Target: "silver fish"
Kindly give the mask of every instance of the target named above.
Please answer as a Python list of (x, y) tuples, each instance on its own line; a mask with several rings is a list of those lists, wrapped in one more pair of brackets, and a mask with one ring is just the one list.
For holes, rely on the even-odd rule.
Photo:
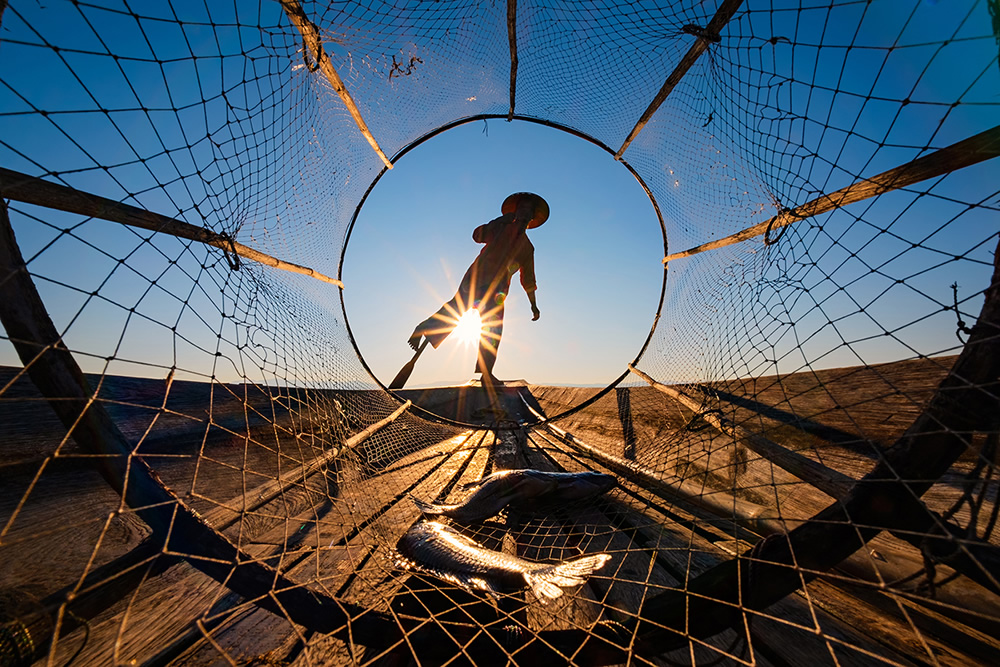
[(477, 489), (459, 504), (434, 504), (411, 497), (420, 510), (427, 515), (443, 515), (465, 524), (480, 522), (497, 514), (509, 505), (523, 508), (529, 504), (573, 502), (597, 496), (613, 488), (617, 482), (614, 476), (593, 472), (563, 473), (525, 469), (500, 471), (468, 485), (464, 489)]
[(543, 603), (558, 598), (563, 594), (563, 588), (582, 584), (590, 574), (602, 567), (612, 556), (604, 553), (585, 556), (560, 563), (551, 564), (532, 562), (505, 553), (489, 550), (444, 523), (434, 521), (417, 523), (401, 538), (397, 546), (399, 556), (396, 561), (397, 567), (431, 575), (469, 590), (481, 590), (495, 599), (499, 593), (515, 591), (528, 586)]

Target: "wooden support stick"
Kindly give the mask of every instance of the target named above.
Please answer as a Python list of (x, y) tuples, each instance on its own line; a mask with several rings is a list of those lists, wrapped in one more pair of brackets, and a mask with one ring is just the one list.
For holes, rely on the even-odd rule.
[(628, 369), (649, 383), (652, 387), (676, 400), (717, 429), (779, 467), (811, 485), (835, 499), (845, 497), (853, 487), (855, 480), (849, 476), (793, 451), (767, 438), (753, 432), (713, 412), (704, 413), (699, 402), (676, 388), (656, 382), (653, 378), (629, 364)]
[(239, 243), (229, 237), (207, 229), (123, 203), (0, 167), (0, 196), (25, 203), (102, 219), (156, 232), (160, 232), (210, 245), (245, 258), (282, 270), (302, 274), (344, 288), (343, 283), (309, 268), (281, 260)]
[(516, 22), (517, 0), (508, 0), (507, 5), (507, 23), (511, 65), (510, 74), (509, 110), (507, 120), (512, 121), (515, 107), (516, 80), (517, 76), (518, 62), (516, 34)]
[(563, 442), (620, 476), (636, 483), (643, 488), (676, 501), (681, 501), (708, 511), (722, 518), (733, 521), (761, 535), (780, 534), (787, 531), (780, 519), (774, 517), (771, 509), (733, 496), (728, 493), (714, 490), (699, 483), (668, 480), (654, 472), (632, 461), (628, 461), (607, 453), (582, 441), (575, 436), (549, 423), (544, 426)]
[(392, 163), (382, 150), (367, 126), (353, 99), (339, 76), (328, 55), (322, 45), (322, 40), (317, 27), (306, 15), (304, 10), (298, 0), (279, 0), (290, 21), (301, 32), (305, 44), (319, 68), (327, 78), (335, 91), (340, 97), (363, 135), (388, 168), (392, 170)]
[(615, 160), (620, 159), (624, 152), (666, 99), (673, 89), (708, 47), (711, 36), (717, 36), (742, 4), (743, 0), (723, 0), (712, 20), (681, 60), (670, 75), (634, 127), (619, 150), (615, 154)]
[[(635, 483), (645, 489), (674, 501), (680, 501), (693, 505), (723, 518), (734, 521), (761, 535), (767, 535), (786, 532), (781, 521), (770, 516), (772, 510), (748, 501), (736, 498), (728, 493), (707, 489), (703, 485), (682, 480), (671, 481), (633, 461), (622, 459), (592, 446), (564, 430), (546, 423), (545, 428), (562, 442), (585, 455), (616, 474)], [(545, 419), (521, 396), (522, 400), (527, 408), (540, 419)]]
[[(697, 414), (720, 431), (746, 446), (767, 460), (839, 501), (849, 498), (857, 483), (854, 479), (786, 448), (768, 439), (713, 413), (703, 413), (698, 403), (675, 387), (659, 383), (630, 364), (628, 369), (645, 380), (654, 388), (673, 398)], [(955, 570), (995, 592), (1000, 592), (1000, 549), (967, 533), (921, 503), (920, 507), (928, 526), (939, 533), (933, 541), (923, 533), (904, 530), (889, 530), (896, 537), (909, 543), (920, 551), (939, 557)], [(956, 553), (955, 544), (963, 544), (968, 553)]]
[(996, 126), (950, 146), (943, 148), (870, 178), (862, 180), (828, 195), (823, 195), (796, 208), (784, 211), (768, 220), (731, 235), (664, 257), (663, 263), (735, 244), (843, 206), (901, 188), (1000, 156), (1000, 126)]

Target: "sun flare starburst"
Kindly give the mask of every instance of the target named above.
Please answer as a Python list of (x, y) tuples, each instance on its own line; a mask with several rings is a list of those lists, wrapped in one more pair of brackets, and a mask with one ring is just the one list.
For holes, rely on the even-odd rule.
[(453, 333), (461, 345), (470, 347), (478, 345), (482, 329), (481, 319), (478, 311), (474, 309), (470, 309), (463, 314), (459, 319)]

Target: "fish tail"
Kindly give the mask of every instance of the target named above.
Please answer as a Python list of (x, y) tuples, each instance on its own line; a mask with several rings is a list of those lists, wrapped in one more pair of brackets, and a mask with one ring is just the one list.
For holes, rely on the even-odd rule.
[(586, 556), (554, 565), (544, 567), (524, 575), (527, 582), (536, 596), (542, 601), (555, 600), (563, 594), (562, 587), (575, 586), (584, 583), (587, 577), (595, 571), (599, 569), (612, 557), (604, 553)]
[(449, 509), (449, 506), (439, 505), (425, 501), (410, 495), (409, 497), (422, 513), (428, 515), (441, 515)]

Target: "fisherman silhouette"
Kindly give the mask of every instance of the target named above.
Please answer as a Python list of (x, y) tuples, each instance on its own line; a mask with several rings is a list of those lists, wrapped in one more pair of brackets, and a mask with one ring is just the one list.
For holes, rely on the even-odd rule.
[(539, 320), (540, 312), (536, 303), (536, 286), (534, 266), (534, 249), (525, 231), (542, 225), (550, 215), (547, 202), (537, 194), (523, 192), (510, 194), (501, 205), (501, 216), (473, 230), (473, 240), (486, 245), (465, 274), (454, 296), (435, 313), (418, 325), (409, 338), (408, 344), (419, 353), (422, 337), (436, 349), (454, 329), (460, 317), (468, 310), (478, 309), (482, 324), (475, 372), (482, 373), (482, 384), (503, 384), (492, 375), (502, 334), (505, 302), (513, 274), (520, 271), (520, 282), (529, 299), (534, 321)]

